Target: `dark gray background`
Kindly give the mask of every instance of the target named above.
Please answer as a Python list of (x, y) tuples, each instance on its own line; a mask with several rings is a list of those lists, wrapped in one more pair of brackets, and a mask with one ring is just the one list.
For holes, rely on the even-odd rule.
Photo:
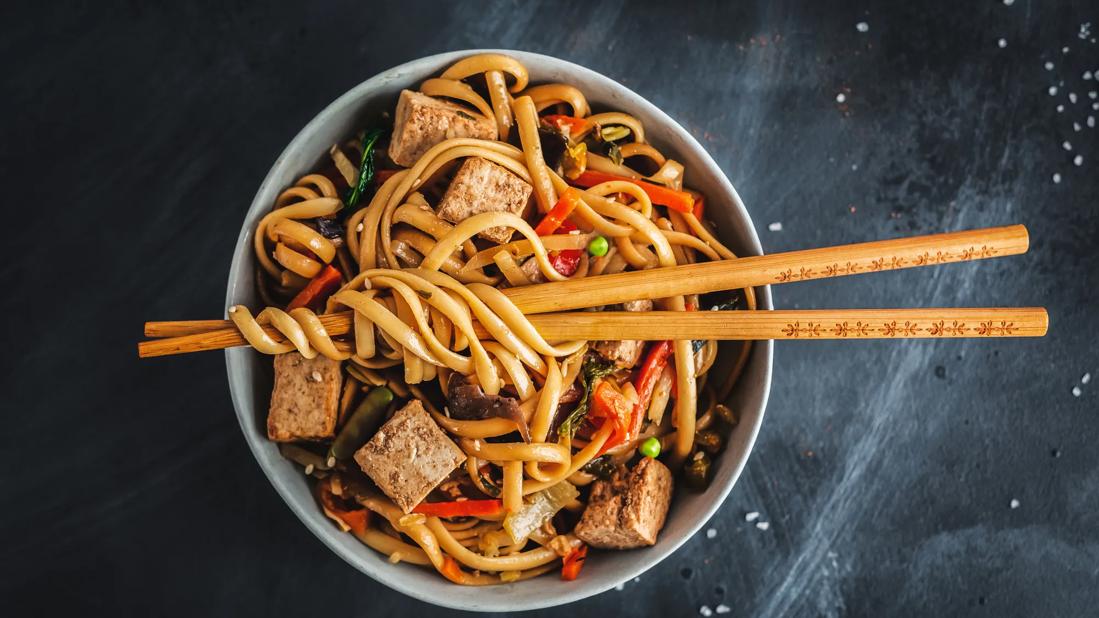
[[(306, 615), (452, 615), (393, 593), (344, 564), (305, 530), (272, 490), (244, 445), (231, 407), (220, 353), (139, 361), (134, 350), (144, 320), (221, 316), (228, 263), (243, 214), (265, 172), (290, 138), (329, 101), (377, 71), (431, 52), (474, 47), (512, 47), (556, 55), (616, 78), (663, 108), (700, 138), (739, 189), (769, 251), (1019, 222), (1029, 226), (1033, 241), (1029, 255), (994, 261), (787, 286), (774, 290), (778, 307), (1046, 305), (1053, 324), (1044, 340), (781, 343), (776, 353), (774, 395), (755, 451), (707, 539), (702, 534), (637, 582), (569, 607), (570, 614), (690, 616), (725, 603), (735, 615), (1080, 615), (1099, 606), (1099, 356), (1096, 349), (1099, 130), (1085, 126), (1099, 83), (1082, 75), (1099, 69), (1099, 44), (1077, 37), (1083, 22), (1099, 23), (1093, 2), (898, 2), (887, 8), (859, 2), (748, 2), (719, 7), (675, 2), (428, 4), (406, 0), (383, 7), (363, 2), (253, 7), (238, 2), (191, 6), (5, 5), (0, 33), (5, 258), (1, 261), (4, 421), (0, 436), (0, 594), (7, 614)], [(768, 532), (743, 521), (748, 511), (760, 511)], [(1086, 371), (1097, 376), (1076, 398), (1071, 391)]]

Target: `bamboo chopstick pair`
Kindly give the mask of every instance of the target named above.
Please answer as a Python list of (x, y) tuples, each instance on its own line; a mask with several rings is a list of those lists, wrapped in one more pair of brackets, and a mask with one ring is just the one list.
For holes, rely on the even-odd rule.
[[(1003, 337), (1041, 337), (1047, 333), (1048, 316), (1044, 308), (940, 308), (704, 311), (700, 312), (564, 312), (569, 310), (685, 294), (695, 294), (1016, 255), (1027, 252), (1030, 243), (1025, 226), (1016, 225), (854, 244), (639, 271), (526, 286), (502, 290), (547, 340), (585, 339), (590, 340), (619, 339), (638, 340), (695, 339), (728, 340)], [(229, 320), (146, 322), (144, 336), (156, 339), (138, 343), (139, 357), (152, 357), (248, 345)], [(351, 328), (351, 311), (319, 316), (329, 335), (346, 334)], [(267, 327), (268, 334), (281, 340), (279, 332)]]

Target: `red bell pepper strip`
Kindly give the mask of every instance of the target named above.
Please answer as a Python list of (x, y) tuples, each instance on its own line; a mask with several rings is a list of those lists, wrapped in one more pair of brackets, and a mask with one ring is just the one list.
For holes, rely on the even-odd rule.
[(662, 372), (668, 364), (668, 360), (673, 350), (672, 340), (663, 340), (651, 345), (634, 382), (639, 399), (635, 409), (630, 429), (632, 437), (639, 435), (641, 425), (652, 396), (656, 384)]
[(561, 195), (558, 201), (535, 228), (535, 233), (540, 236), (546, 236), (554, 233), (580, 203), (580, 192), (574, 188), (570, 187)]
[(575, 580), (579, 574), (585, 562), (588, 548), (586, 544), (581, 544), (580, 546), (568, 552), (563, 558), (563, 564), (561, 574), (562, 580), (569, 581)]
[[(583, 250), (579, 249), (565, 249), (557, 251), (550, 251), (548, 257), (552, 267), (560, 274), (567, 277), (572, 276), (578, 268), (582, 256)], [(565, 218), (555, 230), (564, 233), (568, 233), (577, 229), (576, 225)]]
[(604, 444), (597, 455), (601, 455), (610, 449), (626, 442), (630, 439), (631, 416), (632, 412), (624, 396), (606, 380), (599, 382), (592, 394), (592, 399), (590, 415), (597, 418), (604, 418), (604, 423), (613, 423), (613, 431)]
[(542, 121), (564, 132), (567, 129), (570, 138), (586, 129), (588, 125), (588, 120), (571, 116), (554, 114), (541, 117)]
[(566, 249), (551, 252), (549, 256), (550, 262), (554, 269), (562, 275), (568, 277), (573, 275), (578, 268), (581, 258), (582, 251), (578, 249)]
[(331, 491), (328, 481), (322, 481), (317, 484), (318, 499), (327, 511), (344, 523), (353, 531), (360, 534), (364, 534), (368, 526), (370, 512), (364, 508), (352, 510), (348, 510), (336, 504), (335, 498)]
[(705, 209), (705, 204), (703, 195), (695, 195), (695, 203), (694, 207), (692, 211), (695, 217), (701, 221), (703, 217)]
[(503, 508), (502, 499), (484, 499), (482, 500), (471, 500), (440, 502), (422, 502), (414, 508), (412, 512), (426, 515), (446, 518), (476, 516), (491, 516), (499, 514)]
[(661, 205), (683, 213), (688, 213), (693, 211), (695, 204), (695, 197), (685, 191), (679, 191), (644, 181), (597, 171), (587, 170), (572, 182), (577, 185), (587, 188), (604, 182), (615, 181), (623, 181), (637, 185), (646, 193), (654, 204)]
[(338, 288), (342, 281), (341, 272), (329, 263), (297, 294), (287, 307), (287, 311), (301, 307), (306, 307), (317, 309), (322, 302)]

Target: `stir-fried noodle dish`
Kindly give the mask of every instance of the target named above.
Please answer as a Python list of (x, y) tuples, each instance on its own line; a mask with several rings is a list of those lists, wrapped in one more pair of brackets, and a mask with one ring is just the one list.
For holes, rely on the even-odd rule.
[[(639, 119), (612, 109), (593, 114), (583, 92), (568, 83), (531, 84), (524, 65), (502, 54), (468, 56), (399, 97), (391, 111), (332, 148), (315, 169), (284, 190), (253, 231), (258, 293), (267, 307), (255, 314), (239, 304), (228, 315), (256, 351), (274, 356), (274, 384), (267, 421), (268, 436), (287, 458), (304, 467), (321, 510), (340, 528), (393, 561), (422, 565), (459, 584), (480, 585), (519, 581), (555, 570), (566, 580), (577, 578), (590, 549), (628, 549), (655, 544), (675, 491), (703, 491), (736, 416), (725, 402), (751, 350), (747, 344), (728, 343), (726, 370), (711, 373), (719, 349), (716, 341), (557, 341), (544, 339), (508, 294), (510, 288), (735, 257), (706, 221), (705, 196), (689, 188), (690, 171), (649, 143)], [(674, 296), (588, 310), (665, 311), (755, 308), (755, 296), (749, 289), (710, 297)], [(321, 317), (349, 311), (354, 315), (347, 335), (330, 336)]]

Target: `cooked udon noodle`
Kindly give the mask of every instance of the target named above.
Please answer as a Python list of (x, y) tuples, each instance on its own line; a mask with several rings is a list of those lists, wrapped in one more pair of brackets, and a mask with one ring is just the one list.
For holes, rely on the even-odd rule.
[[(582, 92), (567, 83), (530, 86), (526, 69), (513, 58), (493, 54), (468, 57), (419, 87), (424, 94), (458, 102), (494, 123), (498, 140), (456, 137), (434, 144), (407, 169), (389, 163), (367, 204), (340, 221), (348, 206), (345, 191), (358, 183), (363, 153), (358, 140), (333, 146), (326, 169), (304, 176), (278, 196), (273, 209), (257, 225), (254, 236), (259, 292), (268, 306), (255, 316), (244, 306), (230, 307), (230, 317), (255, 350), (267, 354), (297, 352), (309, 360), (319, 355), (342, 362), (345, 375), (340, 405), (341, 422), (362, 391), (384, 385), (402, 398), (416, 397), (468, 458), (436, 491), (501, 499), (503, 513), (449, 518), (407, 514), (356, 476), (354, 468), (295, 445), (283, 451), (306, 466), (330, 501), (351, 499), (375, 514), (367, 526), (349, 526), (362, 542), (396, 561), (432, 566), (457, 584), (485, 584), (520, 580), (546, 572), (581, 545), (580, 539), (550, 523), (516, 542), (504, 530), (504, 515), (522, 508), (526, 497), (566, 481), (581, 488), (594, 480), (589, 464), (600, 455), (615, 429), (609, 420), (572, 436), (558, 430), (563, 396), (582, 387), (582, 364), (595, 342), (545, 340), (500, 288), (712, 260), (736, 258), (695, 213), (656, 204), (638, 179), (683, 193), (683, 168), (646, 141), (640, 120), (617, 111), (593, 114)], [(707, 381), (717, 354), (717, 342), (674, 341), (669, 366), (661, 372), (645, 409), (642, 429), (602, 455), (603, 461), (618, 465), (634, 459), (643, 441), (657, 439), (673, 469), (701, 456), (695, 435), (730, 413), (722, 405), (748, 357), (749, 347), (741, 344), (731, 374)], [(533, 187), (533, 198), (524, 213), (484, 212), (452, 224), (432, 210), (457, 165), (473, 156), (498, 165)], [(487, 394), (514, 397), (528, 426), (525, 441), (511, 418), (496, 417), (468, 421), (451, 418), (439, 400), (453, 374), (461, 374)], [(322, 312), (353, 310), (353, 331), (346, 337), (330, 337), (311, 308), (282, 308), (330, 264), (342, 274), (338, 289), (326, 299)], [(570, 126), (557, 125), (573, 157), (571, 174), (546, 159), (539, 130), (566, 116)], [(578, 229), (539, 236), (534, 227), (568, 190), (580, 197), (568, 218)], [(640, 397), (624, 368), (609, 377), (626, 401), (637, 407)], [(699, 297), (676, 296), (656, 301), (658, 309), (681, 311), (701, 308)], [(553, 256), (580, 250), (574, 273), (561, 274)], [(575, 163), (607, 180), (576, 189)], [(492, 227), (515, 231), (503, 246), (477, 236)], [(597, 236), (607, 240), (605, 253), (585, 250)], [(324, 509), (345, 530), (348, 522), (327, 502)], [(748, 309), (756, 306), (752, 289), (741, 294)], [(492, 336), (479, 339), (473, 323), (477, 320)], [(583, 500), (572, 499), (564, 511), (579, 512)], [(262, 326), (271, 326), (285, 337), (271, 338)], [(338, 234), (326, 233), (321, 224), (338, 225)]]

